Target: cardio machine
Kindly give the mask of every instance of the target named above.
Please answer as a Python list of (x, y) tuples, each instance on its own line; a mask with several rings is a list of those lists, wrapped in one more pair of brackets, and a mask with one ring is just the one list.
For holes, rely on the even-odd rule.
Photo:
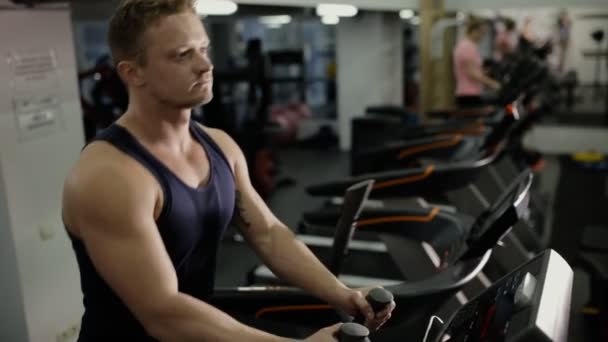
[[(490, 250), (506, 234), (505, 244), (510, 242), (508, 231), (526, 214), (532, 177), (529, 172), (524, 172), (511, 183), (506, 191), (487, 209), (475, 218), (461, 214), (444, 211), (438, 208), (413, 210), (382, 208), (373, 209), (365, 208), (360, 215), (356, 225), (355, 241), (351, 241), (348, 255), (341, 264), (340, 279), (348, 285), (355, 287), (379, 284), (395, 284), (405, 280), (412, 281), (423, 280), (434, 275), (438, 270), (459, 260), (463, 241), (470, 244), (467, 248), (477, 248), (484, 251)], [(257, 266), (249, 275), (249, 284), (260, 284), (277, 283), (276, 278), (266, 266)], [(339, 234), (336, 230), (329, 227), (338, 211), (330, 210), (312, 214), (308, 219), (327, 222), (328, 227), (318, 227), (319, 234)], [(529, 259), (525, 253), (505, 256), (503, 251), (498, 251), (504, 266), (503, 274)], [(312, 251), (329, 265), (334, 264), (336, 250), (308, 241)], [(372, 240), (371, 247), (361, 244), (361, 235), (366, 235), (366, 241)], [(481, 231), (488, 233), (493, 230), (493, 235), (484, 235), (483, 239), (475, 236)], [(358, 242), (362, 246), (354, 246), (354, 242)]]
[[(487, 199), (480, 194), (478, 189), (471, 184), (484, 175), (488, 178), (496, 176), (491, 164), (506, 159), (505, 152), (509, 134), (513, 130), (519, 115), (517, 108), (511, 105), (511, 115), (504, 115), (493, 131), (482, 139), (468, 141), (482, 148), (474, 149), (461, 145), (459, 149), (469, 150), (468, 157), (453, 157), (447, 161), (437, 157), (433, 158), (426, 156), (425, 151), (421, 151), (425, 158), (417, 161), (423, 166), (384, 172), (379, 172), (314, 186), (308, 188), (309, 193), (316, 196), (337, 196), (346, 184), (365, 178), (377, 179), (377, 183), (371, 196), (376, 198), (418, 196), (434, 199), (440, 202), (449, 202), (448, 198), (437, 195), (453, 190), (469, 187), (482, 205), (487, 209), (488, 203), (498, 196), (505, 188), (512, 176), (507, 179), (497, 179), (500, 188), (496, 190), (496, 186), (492, 186), (494, 194)], [(546, 236), (541, 239), (528, 227), (519, 223), (516, 231), (517, 237), (509, 236), (506, 243), (517, 250), (516, 257), (504, 255), (505, 263), (503, 270), (508, 270), (529, 258), (530, 252), (536, 252), (544, 247), (543, 241), (547, 241)], [(428, 229), (429, 224), (421, 227), (416, 226), (416, 221), (430, 221), (431, 211), (439, 208), (432, 205), (430, 210), (424, 210), (399, 207), (399, 209), (365, 209), (379, 223), (386, 223), (386, 216), (400, 217), (403, 229)], [(336, 207), (304, 214), (304, 221), (315, 226), (333, 226), (336, 218)], [(539, 71), (536, 75), (524, 81), (525, 77), (514, 78), (523, 85), (528, 84), (543, 72)], [(530, 65), (519, 64), (519, 73), (527, 71), (530, 76)], [(392, 147), (384, 148), (396, 155), (402, 146)], [(471, 220), (461, 216), (455, 219), (470, 225)], [(402, 151), (416, 150), (416, 146)], [(367, 168), (379, 166), (369, 163)], [(470, 198), (459, 202), (471, 202)], [(441, 214), (435, 221), (441, 221)], [(535, 63), (533, 70), (538, 70)], [(476, 209), (475, 216), (480, 212)], [(314, 234), (320, 234), (319, 229)]]
[[(558, 254), (548, 250), (493, 284), (479, 296), (454, 313), (440, 317), (435, 314), (438, 308), (453, 297), (455, 292), (479, 273), (489, 258), (491, 251), (486, 249), (488, 245), (493, 245), (500, 234), (496, 227), (517, 213), (518, 206), (511, 203), (513, 196), (505, 196), (495, 215), (491, 215), (466, 239), (461, 241), (449, 259), (453, 262), (446, 265), (441, 271), (422, 281), (408, 282), (386, 287), (393, 295), (398, 307), (393, 313), (393, 318), (386, 327), (370, 335), (368, 340), (375, 341), (500, 341), (547, 341), (566, 342), (572, 280), (572, 271)], [(269, 287), (247, 287), (231, 289), (217, 289), (210, 303), (236, 317), (244, 323), (288, 337), (299, 338), (309, 335), (321, 327), (332, 324), (344, 318), (331, 307), (295, 288), (279, 286)], [(370, 190), (373, 181), (352, 186), (345, 196), (344, 210), (336, 230), (334, 271), (340, 269), (341, 258), (354, 228), (353, 223), (361, 212), (362, 204)], [(366, 341), (365, 329), (358, 329), (361, 335), (341, 337), (340, 341)], [(524, 203), (525, 197), (521, 191), (516, 191), (517, 202)], [(445, 319), (446, 325), (437, 325)]]
[[(527, 127), (539, 117), (536, 113), (526, 113), (522, 95), (547, 75), (547, 69), (533, 59), (524, 58), (514, 67), (497, 100), (498, 109), (486, 116), (469, 119), (450, 120), (444, 123), (422, 125), (413, 127), (400, 124), (393, 118), (380, 115), (366, 116), (352, 120), (352, 132), (351, 174), (355, 175), (406, 167), (416, 164), (420, 158), (440, 159), (444, 161), (456, 161), (474, 158), (501, 140), (509, 140), (511, 134), (520, 132), (522, 127)], [(516, 124), (521, 128), (513, 129)]]

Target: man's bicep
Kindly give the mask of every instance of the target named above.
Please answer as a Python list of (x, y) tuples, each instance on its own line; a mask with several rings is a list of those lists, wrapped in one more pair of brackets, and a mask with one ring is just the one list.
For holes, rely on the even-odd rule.
[[(173, 294), (177, 294), (177, 280), (175, 272), (158, 231), (147, 199), (137, 197), (131, 189), (119, 190), (107, 185), (106, 189), (98, 189), (89, 195), (94, 195), (97, 209), (84, 208), (77, 219), (81, 237), (95, 269), (143, 324), (153, 320), (154, 316), (161, 307), (164, 299)], [(88, 206), (85, 199), (81, 205)]]

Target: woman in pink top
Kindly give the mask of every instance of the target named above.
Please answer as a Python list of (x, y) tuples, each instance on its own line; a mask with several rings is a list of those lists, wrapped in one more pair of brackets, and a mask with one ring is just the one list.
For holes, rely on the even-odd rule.
[(466, 36), (457, 43), (453, 57), (455, 76), (457, 84), (456, 91), (456, 101), (459, 106), (483, 105), (481, 97), (483, 91), (483, 87), (486, 86), (494, 90), (498, 90), (501, 86), (498, 82), (485, 75), (482, 69), (482, 59), (478, 47), (478, 45), (485, 33), (485, 23), (478, 19), (474, 18), (469, 20), (466, 29)]

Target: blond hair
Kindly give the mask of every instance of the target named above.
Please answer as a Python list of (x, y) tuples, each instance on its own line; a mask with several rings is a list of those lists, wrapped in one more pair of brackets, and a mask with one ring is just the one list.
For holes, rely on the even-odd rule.
[(151, 26), (155, 24), (161, 19), (171, 15), (189, 11), (195, 13), (195, 8), (196, 0), (123, 0), (117, 8), (111, 18), (109, 26), (108, 37), (108, 41), (110, 48), (113, 62), (116, 66), (120, 61), (129, 60), (135, 60), (142, 65), (146, 63), (143, 43), (141, 38), (147, 29)]

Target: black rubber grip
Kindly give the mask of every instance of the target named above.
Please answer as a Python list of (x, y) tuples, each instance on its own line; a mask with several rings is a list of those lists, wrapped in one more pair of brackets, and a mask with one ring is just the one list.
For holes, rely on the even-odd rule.
[(370, 332), (365, 326), (355, 323), (344, 323), (340, 328), (339, 332), (337, 337), (339, 342), (370, 342), (368, 337)]
[[(366, 297), (366, 299), (376, 314), (382, 311), (392, 302), (394, 298), (393, 294), (389, 291), (383, 288), (378, 287), (371, 290)], [(360, 314), (355, 317), (355, 322), (361, 324), (365, 323), (365, 318)]]

